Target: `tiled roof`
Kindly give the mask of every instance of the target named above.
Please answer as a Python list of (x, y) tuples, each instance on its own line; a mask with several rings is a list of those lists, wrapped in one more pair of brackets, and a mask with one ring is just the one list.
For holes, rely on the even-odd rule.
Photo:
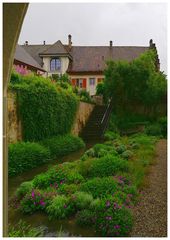
[(14, 54), (14, 59), (15, 59), (19, 61), (34, 67), (40, 70), (45, 71), (35, 59), (26, 51), (25, 50), (24, 48), (19, 45), (16, 46), (15, 56)]
[(111, 48), (108, 46), (72, 46), (70, 53), (69, 50), (68, 45), (64, 45), (60, 42), (62, 41), (58, 41), (54, 44), (50, 45), (23, 45), (22, 47), (36, 60), (38, 64), (42, 66), (42, 59), (39, 55), (65, 55), (67, 54), (72, 57), (72, 61), (70, 61), (68, 72), (102, 72), (105, 68), (107, 60), (111, 59), (115, 61), (121, 60), (125, 60), (130, 61), (136, 58), (142, 53), (143, 53), (149, 49), (149, 47), (133, 46), (114, 46)]
[(136, 58), (142, 53), (149, 49), (149, 47), (112, 47), (110, 50), (110, 47), (103, 46), (95, 47), (90, 47), (79, 46), (75, 47), (72, 47), (71, 54), (73, 58), (73, 61), (68, 71), (69, 72), (93, 72), (102, 71), (105, 69), (107, 60), (111, 59), (115, 61), (121, 60), (125, 60), (130, 61)]
[(54, 43), (54, 44), (50, 46), (42, 52), (39, 54), (43, 56), (44, 55), (67, 55), (69, 54), (65, 47), (63, 45), (59, 39), (58, 41)]

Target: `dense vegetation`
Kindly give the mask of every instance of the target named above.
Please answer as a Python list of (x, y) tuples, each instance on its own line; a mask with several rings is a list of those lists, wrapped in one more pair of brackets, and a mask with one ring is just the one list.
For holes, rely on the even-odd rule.
[(24, 142), (20, 142), (12, 144), (9, 144), (9, 176), (14, 176), (43, 164), (51, 160), (60, 156), (63, 156), (75, 151), (85, 146), (84, 142), (78, 137), (70, 135), (65, 135), (63, 136), (59, 136), (47, 139), (39, 143)]
[(62, 88), (58, 83), (53, 82), (49, 79), (32, 75), (24, 76), (14, 73), (12, 73), (11, 78), (11, 82), (9, 87), (17, 92), (17, 99), (19, 107), (19, 112), (22, 123), (23, 135), (23, 141), (37, 141), (57, 135), (61, 135), (69, 133), (73, 124), (78, 103), (78, 99), (71, 89), (66, 89)]
[(139, 199), (139, 191), (144, 183), (144, 177), (148, 167), (152, 162), (154, 151), (154, 145), (156, 138), (152, 136), (148, 136), (144, 134), (139, 134), (129, 137), (121, 137), (110, 132), (105, 135), (106, 141), (102, 144), (97, 144), (92, 148), (85, 152), (81, 159), (74, 162), (59, 164), (45, 172), (34, 177), (32, 181), (22, 183), (16, 193), (15, 203), (21, 211), (25, 214), (32, 214), (37, 211), (41, 211), (47, 213), (50, 220), (55, 219), (62, 219), (75, 216), (77, 224), (86, 227), (93, 226), (98, 236), (128, 236), (133, 224), (133, 218), (131, 209)]
[(161, 72), (157, 71), (155, 66), (156, 58), (156, 54), (154, 50), (150, 50), (140, 55), (141, 56), (137, 58), (130, 62), (122, 61), (118, 61), (116, 62), (110, 61), (107, 63), (107, 67), (105, 71), (105, 81), (104, 81), (106, 92), (107, 97), (114, 97), (114, 102), (115, 112), (119, 114), (122, 113), (129, 112), (131, 106), (139, 105), (143, 105), (147, 109), (152, 107), (156, 109), (159, 104), (163, 102), (163, 99), (166, 95), (166, 89), (167, 83), (166, 76)]

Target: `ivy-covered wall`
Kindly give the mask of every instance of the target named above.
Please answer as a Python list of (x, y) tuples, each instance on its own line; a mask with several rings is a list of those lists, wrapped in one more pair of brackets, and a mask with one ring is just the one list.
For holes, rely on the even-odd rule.
[(12, 90), (17, 94), (16, 101), (17, 101), (19, 118), (21, 119), (22, 127), (22, 139), (25, 141), (37, 141), (54, 136), (58, 135), (62, 135), (70, 132), (74, 121), (77, 109), (78, 104), (78, 100), (75, 94), (67, 90), (63, 89), (56, 84), (51, 82), (49, 79), (45, 79), (42, 77), (32, 76), (22, 76), (13, 73), (11, 78), (11, 82), (8, 88)]

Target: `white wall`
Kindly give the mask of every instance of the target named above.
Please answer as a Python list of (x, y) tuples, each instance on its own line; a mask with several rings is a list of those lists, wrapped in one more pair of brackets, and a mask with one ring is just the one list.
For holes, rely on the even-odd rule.
[(69, 63), (69, 58), (67, 57), (60, 57), (61, 63), (61, 69), (62, 70), (58, 71), (51, 72), (50, 67), (50, 62), (52, 58), (53, 57), (46, 56), (48, 57), (43, 57), (43, 61), (44, 63), (43, 68), (48, 72), (48, 76), (51, 76), (53, 74), (59, 74), (59, 73), (63, 74), (67, 71)]
[[(96, 87), (98, 83), (98, 78), (104, 78), (104, 75), (70, 75), (71, 80), (72, 79), (77, 79), (75, 78), (79, 79), (83, 78), (86, 79), (86, 89), (89, 93), (91, 95), (95, 95), (96, 93)], [(90, 86), (90, 82), (89, 79), (91, 78), (95, 78), (95, 83), (94, 87), (92, 86)]]

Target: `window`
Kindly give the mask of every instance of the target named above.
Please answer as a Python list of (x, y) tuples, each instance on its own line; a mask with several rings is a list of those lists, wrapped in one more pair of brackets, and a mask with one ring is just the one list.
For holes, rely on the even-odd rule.
[(61, 60), (58, 58), (53, 58), (50, 63), (50, 70), (53, 71), (60, 70), (61, 68)]
[(76, 79), (76, 86), (80, 88), (83, 88), (83, 79)]
[(95, 78), (89, 78), (89, 84), (90, 86), (94, 86), (95, 84)]

